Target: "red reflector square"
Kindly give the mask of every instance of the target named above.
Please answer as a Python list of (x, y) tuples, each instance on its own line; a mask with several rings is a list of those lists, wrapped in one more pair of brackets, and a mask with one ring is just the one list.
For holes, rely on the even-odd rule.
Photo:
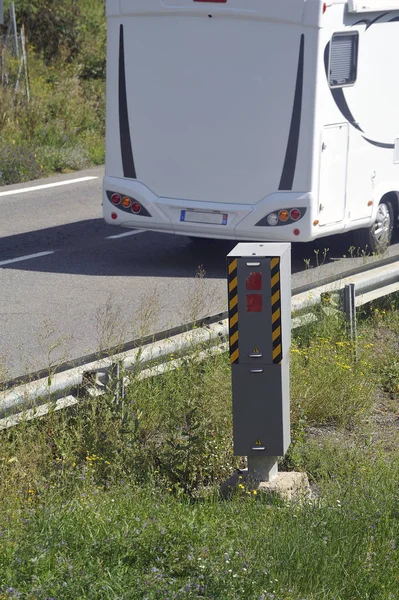
[(246, 289), (249, 291), (260, 291), (262, 288), (262, 274), (259, 272), (252, 272), (246, 281)]
[(262, 312), (263, 308), (263, 298), (261, 294), (247, 294), (246, 298), (247, 300), (247, 312)]

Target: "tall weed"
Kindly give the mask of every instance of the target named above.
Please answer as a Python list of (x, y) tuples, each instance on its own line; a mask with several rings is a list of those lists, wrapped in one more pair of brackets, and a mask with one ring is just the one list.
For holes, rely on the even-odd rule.
[(351, 344), (340, 324), (335, 318), (326, 318), (316, 333), (314, 324), (310, 327), (310, 331), (301, 332), (294, 338), (291, 350), (291, 375), (293, 384), (291, 392), (292, 414), (295, 423), (305, 415), (308, 424), (334, 424), (340, 426), (351, 426), (360, 421), (370, 412), (374, 401), (374, 380), (370, 355), (372, 346), (365, 341), (360, 348), (360, 359), (356, 362)]

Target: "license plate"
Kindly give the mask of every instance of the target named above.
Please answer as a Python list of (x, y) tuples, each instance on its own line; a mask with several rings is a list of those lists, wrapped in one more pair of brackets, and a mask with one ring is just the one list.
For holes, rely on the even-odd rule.
[(228, 215), (226, 214), (215, 212), (198, 211), (186, 210), (181, 210), (180, 222), (188, 222), (208, 224), (227, 225)]

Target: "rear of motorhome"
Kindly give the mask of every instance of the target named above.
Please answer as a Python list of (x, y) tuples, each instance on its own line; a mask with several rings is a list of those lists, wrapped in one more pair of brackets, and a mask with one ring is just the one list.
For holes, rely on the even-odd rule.
[(396, 62), (399, 54), (399, 0), (204, 0), (107, 0), (108, 25), (106, 159), (103, 195), (104, 220), (114, 225), (200, 237), (245, 240), (303, 242), (353, 229), (354, 240), (374, 250), (389, 243), (399, 212), (399, 75)]

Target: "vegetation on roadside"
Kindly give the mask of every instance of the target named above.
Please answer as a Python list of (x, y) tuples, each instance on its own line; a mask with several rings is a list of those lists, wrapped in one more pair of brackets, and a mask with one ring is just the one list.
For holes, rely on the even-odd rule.
[(0, 598), (38, 599), (123, 599), (194, 598), (269, 600), (397, 600), (399, 596), (399, 458), (397, 429), (399, 372), (396, 360), (399, 328), (399, 297), (394, 296), (362, 311), (359, 320), (358, 361), (354, 357), (343, 323), (330, 317), (294, 332), (292, 351), (292, 444), (280, 468), (307, 471), (313, 489), (313, 499), (288, 505), (279, 499), (266, 498), (242, 484), (228, 501), (219, 497), (218, 486), (241, 464), (232, 452), (230, 369), (226, 354), (210, 354), (206, 361), (197, 362), (197, 348), (174, 369), (157, 376), (142, 378), (139, 371), (130, 380), (123, 400), (118, 393), (118, 380), (109, 394), (84, 401), (79, 405), (0, 433)]
[[(12, 56), (10, 46), (5, 47), (3, 59), (9, 76), (0, 87), (0, 135), (2, 142), (0, 149), (0, 185), (10, 184), (33, 179), (55, 172), (65, 172), (104, 163), (105, 105), (105, 48), (106, 44), (105, 3), (101, 0), (15, 0), (18, 27), (24, 24), (27, 39), (30, 100), (29, 102), (22, 84), (15, 91), (15, 77), (19, 67), (19, 60)], [(5, 1), (5, 14), (7, 18), (10, 1)]]

